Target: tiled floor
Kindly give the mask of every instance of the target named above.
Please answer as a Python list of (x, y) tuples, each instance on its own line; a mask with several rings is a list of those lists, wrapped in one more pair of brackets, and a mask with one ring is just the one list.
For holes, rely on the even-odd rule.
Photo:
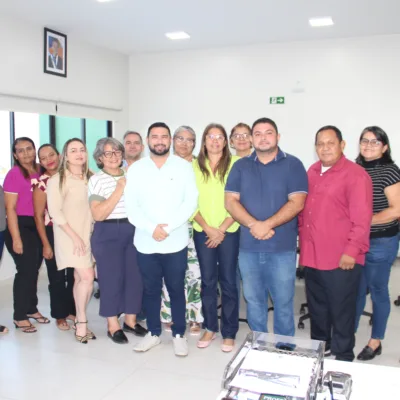
[[(208, 349), (200, 350), (196, 348), (196, 337), (189, 337), (190, 353), (187, 358), (176, 358), (173, 353), (170, 334), (163, 334), (163, 344), (144, 354), (137, 354), (132, 351), (133, 344), (139, 339), (130, 336), (130, 344), (123, 346), (112, 343), (106, 336), (105, 321), (98, 316), (98, 300), (93, 298), (90, 304), (89, 319), (91, 329), (98, 335), (98, 340), (82, 345), (75, 342), (72, 331), (62, 332), (57, 329), (53, 321), (50, 325), (40, 326), (37, 334), (25, 334), (12, 328), (12, 280), (0, 281), (0, 322), (11, 328), (8, 335), (0, 336), (0, 400), (54, 400), (119, 400), (124, 398), (138, 400), (156, 399), (177, 400), (214, 400), (220, 391), (221, 379), (225, 367), (232, 355), (221, 353), (218, 339)], [(383, 354), (372, 362), (381, 365), (399, 366), (400, 350), (400, 308), (393, 307), (383, 348)], [(40, 311), (49, 316), (49, 299), (47, 291), (47, 278), (42, 272), (39, 287)], [(356, 351), (360, 351), (367, 341), (369, 336), (368, 318), (363, 318), (357, 338)], [(393, 299), (400, 294), (400, 262), (393, 269), (391, 280), (391, 292)], [(300, 303), (305, 300), (303, 281), (297, 281), (296, 304), (297, 320)], [(247, 325), (242, 323), (238, 336), (238, 343), (243, 340), (248, 331)], [(309, 337), (309, 322), (305, 322), (305, 330), (298, 330), (296, 335)]]

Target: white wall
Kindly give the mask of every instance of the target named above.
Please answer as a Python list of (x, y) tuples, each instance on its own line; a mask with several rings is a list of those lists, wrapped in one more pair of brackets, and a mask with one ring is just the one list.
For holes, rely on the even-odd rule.
[[(315, 132), (323, 125), (334, 124), (341, 129), (347, 142), (347, 156), (354, 159), (357, 153), (358, 137), (364, 127), (375, 124), (386, 130), (390, 137), (396, 159), (400, 164), (400, 134), (398, 130), (398, 115), (400, 107), (400, 35), (388, 36), (282, 44), (273, 44), (199, 51), (151, 54), (130, 57), (130, 127), (137, 129), (144, 134), (149, 124), (157, 120), (166, 121), (173, 129), (182, 124), (190, 124), (200, 135), (208, 122), (221, 122), (229, 131), (239, 120), (250, 124), (256, 119), (263, 116), (270, 117), (276, 121), (282, 134), (281, 145), (284, 150), (301, 158), (307, 168), (315, 159), (313, 144)], [(269, 105), (269, 96), (285, 96), (286, 105)], [(299, 89), (304, 92), (295, 93)]]
[[(86, 44), (72, 34), (65, 32), (68, 36), (68, 56), (67, 79), (43, 73), (43, 27), (12, 18), (0, 14), (0, 98), (3, 93), (21, 96), (35, 97), (82, 104), (90, 107), (76, 107), (60, 105), (59, 110), (64, 115), (71, 113), (79, 116), (86, 113), (88, 117), (96, 114), (99, 119), (104, 116), (106, 120), (110, 113), (117, 115), (115, 126), (116, 136), (120, 137), (127, 128), (128, 116), (128, 90), (127, 85), (129, 72), (128, 68), (129, 62), (127, 56), (116, 52)], [(2, 105), (7, 104), (12, 105), (16, 102), (21, 104), (25, 111), (40, 112), (41, 107), (47, 108), (50, 104), (33, 101), (15, 100), (7, 97), (0, 100)]]
[[(43, 27), (30, 24), (4, 15), (0, 15), (0, 109), (13, 109), (17, 111), (42, 112), (50, 108), (49, 113), (55, 110), (52, 103), (29, 100), (23, 101), (24, 96), (83, 104), (89, 107), (79, 107), (60, 104), (59, 109), (63, 115), (95, 117), (107, 120), (110, 114), (115, 115), (114, 131), (116, 137), (121, 137), (128, 126), (128, 87), (129, 61), (127, 56), (114, 52), (85, 44), (72, 35), (68, 35), (68, 60), (67, 79), (43, 73)], [(0, 281), (14, 275), (14, 263), (5, 249), (0, 269)], [(15, 95), (17, 98), (2, 95), (2, 94)]]

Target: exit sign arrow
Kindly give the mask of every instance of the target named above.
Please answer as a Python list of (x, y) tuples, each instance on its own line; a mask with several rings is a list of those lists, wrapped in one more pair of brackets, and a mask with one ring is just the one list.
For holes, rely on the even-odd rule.
[(270, 97), (270, 104), (285, 104), (285, 98), (282, 96), (278, 97)]

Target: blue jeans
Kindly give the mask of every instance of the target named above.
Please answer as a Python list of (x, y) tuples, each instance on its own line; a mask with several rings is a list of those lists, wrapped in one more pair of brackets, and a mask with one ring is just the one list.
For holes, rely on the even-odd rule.
[(373, 306), (372, 331), (371, 338), (376, 339), (384, 339), (387, 322), (390, 312), (390, 300), (388, 286), (391, 268), (396, 258), (399, 246), (399, 238), (397, 235), (392, 237), (370, 239), (370, 249), (366, 256), (365, 266), (362, 271), (362, 276), (358, 292), (356, 320), (356, 330), (357, 330), (360, 318), (365, 307), (367, 292), (369, 288)]
[(274, 333), (282, 335), (293, 336), (295, 332), (294, 317), (294, 298), (296, 266), (296, 251), (273, 253), (263, 253), (239, 251), (239, 265), (243, 283), (244, 296), (247, 302), (247, 317), (250, 328), (254, 331), (267, 332), (268, 312), (268, 296), (270, 295), (272, 299), (274, 307)]
[(220, 284), (222, 305), (221, 310), (221, 333), (224, 339), (226, 338), (235, 339), (239, 326), (237, 276), (237, 263), (239, 247), (239, 232), (230, 233), (226, 232), (224, 241), (217, 248), (208, 248), (205, 244), (207, 238), (204, 232), (200, 232), (194, 231), (194, 241), (201, 271), (201, 291), (202, 307), (204, 319), (203, 327), (208, 330), (214, 332), (219, 332), (218, 322), (217, 303), (217, 285)]
[(161, 322), (160, 318), (162, 285), (164, 280), (170, 297), (172, 318), (173, 324), (171, 328), (173, 336), (179, 335), (183, 336), (186, 329), (186, 300), (185, 296), (184, 283), (187, 266), (188, 253), (187, 246), (182, 250), (175, 253), (161, 254), (157, 253), (151, 254), (145, 254), (138, 251), (137, 258), (142, 277), (144, 289), (143, 301), (146, 312), (148, 330), (154, 335), (160, 336), (161, 332)]

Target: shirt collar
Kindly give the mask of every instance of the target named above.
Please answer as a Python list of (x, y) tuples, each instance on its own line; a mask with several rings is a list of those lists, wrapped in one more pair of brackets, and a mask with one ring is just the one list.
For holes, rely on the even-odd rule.
[[(344, 166), (347, 160), (347, 159), (343, 154), (340, 159), (327, 171), (325, 172), (332, 171), (337, 171), (341, 170)], [(321, 171), (322, 164), (321, 161), (319, 161), (314, 165), (313, 169), (318, 173), (322, 172)]]
[[(287, 157), (287, 154), (284, 152), (278, 147), (278, 152), (274, 160), (272, 161), (276, 162)], [(250, 155), (247, 157), (251, 159), (255, 162), (259, 160), (258, 159), (256, 151), (255, 151)]]

